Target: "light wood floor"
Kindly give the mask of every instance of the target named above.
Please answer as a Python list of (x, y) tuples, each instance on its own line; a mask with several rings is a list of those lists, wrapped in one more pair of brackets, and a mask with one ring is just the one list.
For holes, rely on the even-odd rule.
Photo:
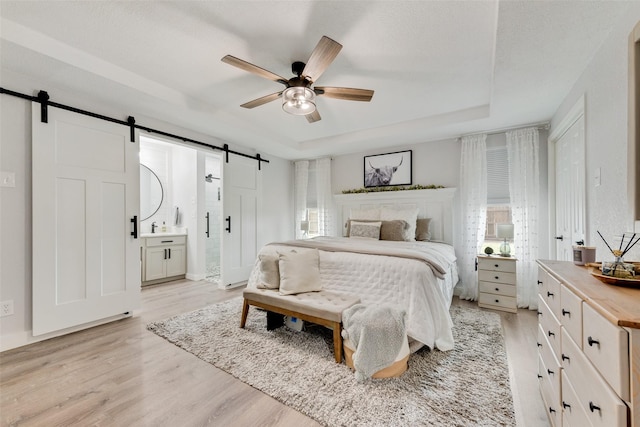
[[(177, 281), (171, 283), (147, 287), (142, 290), (142, 308), (133, 317), (65, 336), (0, 353), (0, 421), (2, 426), (22, 425), (27, 426), (203, 426), (315, 426), (319, 424), (146, 330), (145, 326), (148, 322), (162, 319), (241, 295), (242, 289), (223, 291), (207, 282)], [(522, 310), (517, 314), (501, 314), (505, 335), (518, 426), (548, 426), (536, 376), (536, 312)], [(456, 299), (453, 304), (474, 304)]]

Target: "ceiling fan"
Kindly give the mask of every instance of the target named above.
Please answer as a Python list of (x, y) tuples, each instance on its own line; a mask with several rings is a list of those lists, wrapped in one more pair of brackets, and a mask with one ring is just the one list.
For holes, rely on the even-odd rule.
[(310, 123), (322, 120), (315, 104), (315, 95), (345, 100), (369, 102), (374, 94), (374, 90), (338, 87), (319, 86), (311, 87), (313, 83), (317, 80), (333, 61), (342, 48), (341, 44), (324, 35), (314, 49), (307, 63), (297, 61), (292, 63), (292, 72), (297, 75), (289, 79), (280, 76), (255, 65), (230, 55), (224, 56), (221, 61), (233, 66), (284, 85), (286, 89), (252, 100), (240, 106), (246, 108), (254, 108), (283, 97), (283, 110), (293, 115), (304, 115)]

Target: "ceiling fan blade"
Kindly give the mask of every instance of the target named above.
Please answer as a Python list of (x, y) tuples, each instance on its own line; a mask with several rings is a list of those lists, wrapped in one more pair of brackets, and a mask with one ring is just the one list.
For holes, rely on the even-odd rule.
[(287, 86), (288, 80), (283, 77), (243, 60), (230, 55), (227, 55), (221, 59), (221, 61), (228, 64), (270, 80), (281, 83)]
[(254, 108), (275, 100), (279, 98), (282, 94), (282, 92), (276, 92), (253, 100), (248, 102), (241, 105), (241, 107), (247, 108), (249, 109)]
[(314, 89), (317, 95), (332, 98), (340, 99), (345, 100), (369, 102), (374, 94), (374, 90), (360, 89), (354, 88), (332, 87), (320, 87), (316, 86)]
[(314, 112), (306, 115), (304, 116), (306, 117), (308, 122), (311, 123), (317, 122), (317, 121), (321, 120), (321, 117), (317, 109)]
[(302, 77), (304, 77), (312, 82), (316, 81), (327, 68), (331, 64), (342, 48), (341, 44), (325, 36), (323, 36), (314, 49), (302, 73)]

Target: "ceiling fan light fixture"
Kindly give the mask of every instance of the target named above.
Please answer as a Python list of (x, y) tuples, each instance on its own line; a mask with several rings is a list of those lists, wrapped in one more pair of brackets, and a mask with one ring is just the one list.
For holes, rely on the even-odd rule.
[(312, 113), (316, 110), (315, 99), (316, 95), (314, 91), (307, 87), (301, 86), (297, 86), (293, 87), (290, 87), (284, 90), (282, 94), (283, 102), (282, 107), (285, 112), (294, 115), (306, 115)]

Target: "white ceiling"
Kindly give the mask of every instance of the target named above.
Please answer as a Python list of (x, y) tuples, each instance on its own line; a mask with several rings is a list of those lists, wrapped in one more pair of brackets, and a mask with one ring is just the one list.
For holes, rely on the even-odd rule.
[[(357, 152), (456, 137), (463, 134), (548, 121), (616, 23), (624, 15), (631, 1), (342, 1), (4, 1), (0, 1), (2, 87), (14, 90), (10, 85), (26, 79), (40, 82), (91, 98), (93, 109), (100, 113), (100, 104), (122, 108), (123, 115), (152, 117), (267, 154), (293, 159)], [(292, 77), (291, 62), (306, 60), (323, 34), (345, 46), (316, 84), (322, 86), (344, 86), (376, 90), (371, 103), (317, 97), (317, 106), (323, 120), (310, 124), (303, 118), (284, 113), (278, 100), (250, 110), (239, 107), (242, 103), (281, 90), (282, 86), (219, 61), (227, 53), (286, 77)]]

